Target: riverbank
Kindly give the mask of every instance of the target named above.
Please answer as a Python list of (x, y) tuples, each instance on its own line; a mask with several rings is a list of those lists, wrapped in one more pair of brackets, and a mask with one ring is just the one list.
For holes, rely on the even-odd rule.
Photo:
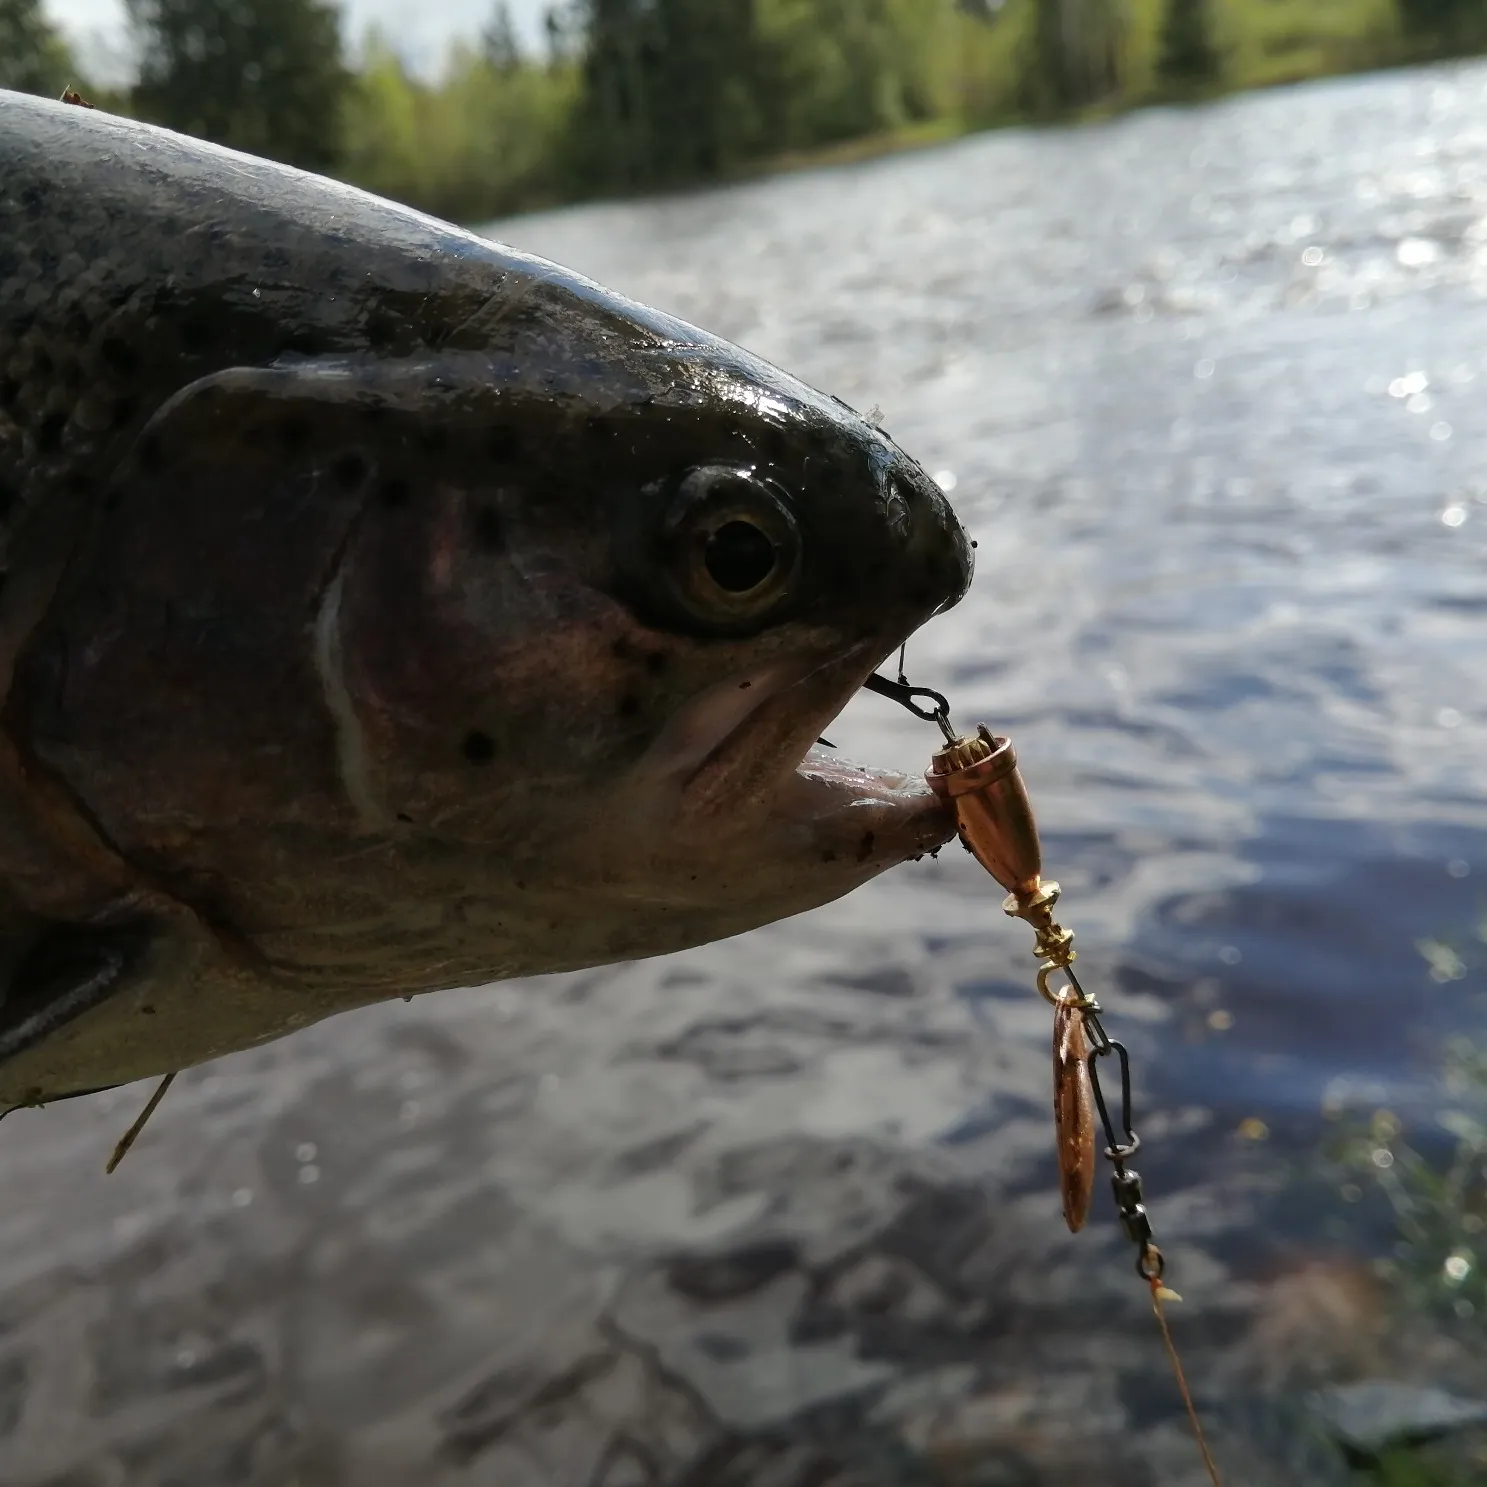
[(1160, 76), (1163, 22), (1169, 0), (1132, 0), (1124, 59), (1124, 82), (1118, 93), (1079, 107), (1039, 113), (1026, 106), (1021, 78), (1030, 39), (1033, 0), (1008, 0), (983, 47), (964, 59), (957, 90), (967, 110), (752, 161), (729, 176), (733, 180), (758, 179), (798, 170), (851, 164), (930, 147), (970, 135), (1006, 128), (1095, 123), (1150, 107), (1204, 102), (1332, 77), (1398, 70), (1473, 54), (1444, 47), (1439, 37), (1408, 35), (1394, 0), (1309, 0), (1302, 6), (1283, 0), (1231, 0), (1211, 6), (1211, 36), (1219, 70), (1211, 79), (1180, 81)]

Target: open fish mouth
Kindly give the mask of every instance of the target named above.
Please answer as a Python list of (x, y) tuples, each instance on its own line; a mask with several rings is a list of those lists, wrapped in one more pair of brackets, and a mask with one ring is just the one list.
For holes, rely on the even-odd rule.
[(853, 856), (861, 856), (863, 840), (872, 840), (867, 854), (883, 864), (934, 849), (954, 836), (954, 821), (920, 775), (855, 763), (819, 745), (819, 738), (882, 661), (895, 650), (864, 643), (836, 656), (780, 658), (729, 678), (695, 698), (677, 714), (658, 744), (677, 773), (683, 812), (718, 829), (732, 815), (744, 826), (763, 817), (805, 828), (828, 853), (838, 835)]

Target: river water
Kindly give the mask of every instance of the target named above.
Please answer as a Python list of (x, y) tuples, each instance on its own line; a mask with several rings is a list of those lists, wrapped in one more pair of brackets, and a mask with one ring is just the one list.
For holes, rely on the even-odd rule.
[[(1364, 1178), (1340, 1195), (1316, 1155), (1340, 1121), (1386, 1108), (1438, 1153), (1445, 1039), (1487, 1032), (1487, 950), (1473, 934), (1487, 891), (1487, 73), (1471, 66), (1331, 82), (1070, 131), (993, 133), (931, 151), (658, 202), (593, 207), (499, 223), (492, 233), (729, 336), (866, 410), (942, 479), (980, 545), (973, 593), (910, 645), (910, 672), (1016, 740), (1085, 973), (1134, 1059), (1146, 1190), (1183, 1304), (1172, 1311), (1196, 1392), (1237, 1483), (1345, 1481), (1294, 1409), (1306, 1386), (1368, 1377), (1483, 1389), (1466, 1300), (1438, 1322), (1397, 1310), (1369, 1263), (1398, 1237)], [(1031, 987), (1026, 928), (1003, 920), (995, 888), (959, 851), (894, 872), (833, 907), (728, 943), (654, 962), (370, 1009), (185, 1077), (116, 1177), (100, 1166), (142, 1090), (11, 1116), (0, 1139), (0, 1479), (9, 1487), (466, 1487), (856, 1487), (867, 1484), (1195, 1483), (1203, 1479), (1103, 1182), (1085, 1234), (1061, 1228), (1048, 1127), (1048, 1020)], [(866, 696), (830, 732), (848, 755), (919, 766), (934, 731)]]

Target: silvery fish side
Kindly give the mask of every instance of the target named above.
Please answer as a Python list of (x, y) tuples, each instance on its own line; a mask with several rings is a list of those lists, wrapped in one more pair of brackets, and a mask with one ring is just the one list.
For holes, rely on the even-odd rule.
[(937, 487), (891, 440), (847, 408), (731, 345), (549, 264), (333, 182), (100, 113), (0, 92), (0, 686), (0, 1102), (32, 1101), (182, 1068), (377, 999), (656, 954), (722, 937), (820, 904), (948, 838), (952, 826), (922, 782), (836, 760), (811, 743), (876, 665), (968, 586), (970, 545)]

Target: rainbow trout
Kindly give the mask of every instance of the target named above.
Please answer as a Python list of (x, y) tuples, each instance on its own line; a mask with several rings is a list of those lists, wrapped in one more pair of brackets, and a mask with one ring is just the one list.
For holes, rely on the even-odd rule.
[(970, 546), (941, 493), (920, 467), (854, 411), (731, 345), (550, 264), (331, 181), (100, 113), (0, 92), (0, 1105), (32, 1102), (182, 1068), (381, 999), (664, 953), (743, 931), (826, 902), (950, 837), (954, 824), (922, 782), (835, 761), (812, 742), (878, 664), (969, 584)]

